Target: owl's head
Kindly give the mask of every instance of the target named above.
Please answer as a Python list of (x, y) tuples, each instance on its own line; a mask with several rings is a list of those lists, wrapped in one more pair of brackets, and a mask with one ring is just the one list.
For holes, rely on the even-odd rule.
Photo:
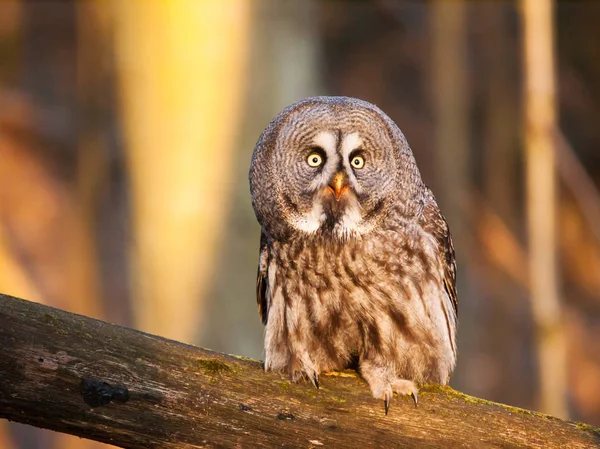
[(250, 185), (253, 207), (264, 232), (273, 238), (284, 239), (293, 235), (320, 235), (342, 240), (364, 235), (383, 225), (387, 218), (411, 217), (418, 210), (424, 187), (412, 153), (403, 135), (394, 122), (377, 107), (365, 101), (344, 97), (316, 97), (303, 100), (288, 107), (278, 114), (263, 132), (255, 147), (250, 168)]

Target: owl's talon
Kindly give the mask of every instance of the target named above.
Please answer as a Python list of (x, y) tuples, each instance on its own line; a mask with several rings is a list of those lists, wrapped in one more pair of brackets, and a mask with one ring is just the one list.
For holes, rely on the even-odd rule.
[(385, 415), (387, 416), (389, 411), (390, 399), (390, 397), (386, 395), (384, 398), (384, 403)]
[(413, 399), (415, 407), (416, 408), (418, 404), (418, 394), (417, 390), (415, 390), (411, 392), (411, 395)]
[(313, 384), (316, 388), (317, 389), (319, 389), (318, 374), (315, 372), (312, 377), (311, 379)]

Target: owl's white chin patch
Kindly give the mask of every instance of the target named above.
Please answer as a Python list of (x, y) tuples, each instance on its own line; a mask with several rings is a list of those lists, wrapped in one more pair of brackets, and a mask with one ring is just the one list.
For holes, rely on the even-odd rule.
[[(363, 234), (371, 229), (363, 220), (361, 207), (356, 198), (350, 198), (346, 203), (343, 214), (337, 220), (331, 231), (334, 236), (343, 240)], [(307, 234), (313, 234), (321, 228), (328, 219), (322, 204), (317, 197), (314, 202), (310, 212), (306, 214), (296, 216), (292, 221), (294, 228)]]
[(321, 227), (322, 223), (326, 220), (326, 216), (323, 210), (323, 207), (319, 201), (315, 200), (312, 207), (311, 211), (307, 214), (295, 217), (293, 221), (293, 224), (296, 229), (306, 233), (311, 234), (317, 231)]
[(348, 203), (341, 218), (335, 225), (333, 231), (336, 236), (343, 239), (346, 239), (352, 236), (363, 234), (367, 229), (364, 224), (362, 215), (361, 208), (356, 199), (352, 198)]

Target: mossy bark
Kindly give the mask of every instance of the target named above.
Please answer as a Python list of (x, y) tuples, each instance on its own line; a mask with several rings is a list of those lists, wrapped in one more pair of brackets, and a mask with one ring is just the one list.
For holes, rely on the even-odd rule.
[(312, 447), (454, 447), (595, 447), (600, 445), (600, 429), (467, 396), (446, 387), (422, 386), (417, 409), (410, 398), (394, 398), (388, 417), (384, 415), (383, 403), (372, 398), (366, 385), (351, 371), (321, 376), (319, 391), (308, 384), (293, 384), (278, 374), (264, 372), (260, 362), (205, 350), (12, 297), (0, 295), (0, 417), (129, 448), (253, 447), (257, 446)]

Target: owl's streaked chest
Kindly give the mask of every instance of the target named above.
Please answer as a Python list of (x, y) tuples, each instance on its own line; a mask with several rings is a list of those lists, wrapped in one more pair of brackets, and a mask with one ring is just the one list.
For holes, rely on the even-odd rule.
[(415, 340), (419, 338), (410, 328), (413, 323), (418, 330), (431, 312), (427, 308), (429, 290), (437, 290), (439, 283), (438, 268), (431, 257), (427, 242), (417, 233), (390, 231), (375, 234), (371, 237), (340, 242), (302, 240), (272, 244), (269, 271), (272, 312), (288, 331), (295, 334), (291, 340), (306, 342), (308, 351), (320, 354), (321, 364), (331, 363), (330, 369), (340, 368), (353, 355), (376, 345), (383, 352), (393, 352), (397, 344), (397, 336), (404, 335)]

